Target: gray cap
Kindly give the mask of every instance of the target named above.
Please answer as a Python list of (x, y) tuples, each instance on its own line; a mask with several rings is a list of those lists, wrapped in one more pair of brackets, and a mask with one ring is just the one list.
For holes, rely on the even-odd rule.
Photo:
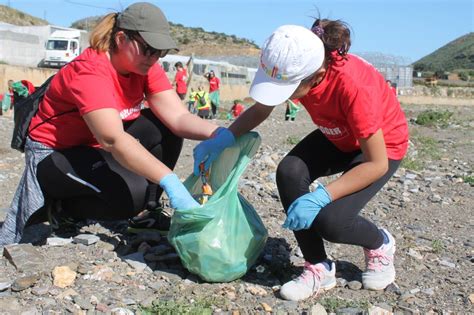
[(147, 44), (156, 49), (166, 50), (167, 49), (179, 51), (175, 42), (170, 35), (169, 23), (161, 10), (156, 6), (150, 3), (142, 2), (135, 3), (126, 8), (123, 12), (119, 14), (117, 21), (117, 26), (123, 29), (137, 31)]

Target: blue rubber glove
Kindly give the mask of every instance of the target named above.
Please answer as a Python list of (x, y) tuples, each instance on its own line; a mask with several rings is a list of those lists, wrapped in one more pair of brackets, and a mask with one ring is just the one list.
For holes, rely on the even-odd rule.
[(170, 203), (172, 208), (177, 209), (183, 210), (200, 207), (200, 204), (196, 201), (193, 198), (185, 187), (178, 178), (176, 174), (170, 173), (162, 178), (159, 184), (163, 189), (169, 197)]
[(315, 191), (305, 194), (294, 201), (290, 206), (287, 212), (287, 218), (282, 227), (296, 231), (310, 228), (319, 211), (328, 204), (332, 202), (331, 198), (325, 187), (321, 184), (319, 184)]
[(229, 129), (223, 127), (219, 127), (213, 134), (211, 138), (200, 143), (195, 147), (193, 152), (194, 158), (194, 175), (198, 176), (200, 173), (199, 165), (204, 162), (205, 171), (209, 169), (210, 165), (219, 155), (225, 148), (232, 146), (235, 142), (235, 137)]

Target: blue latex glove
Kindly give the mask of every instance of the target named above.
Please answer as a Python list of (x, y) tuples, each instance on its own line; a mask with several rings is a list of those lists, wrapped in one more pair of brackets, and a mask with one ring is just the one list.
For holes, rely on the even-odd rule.
[(287, 212), (287, 218), (282, 227), (296, 231), (309, 228), (318, 214), (320, 210), (332, 201), (330, 196), (325, 187), (321, 184), (319, 184), (315, 191), (305, 194), (294, 201), (290, 206)]
[(211, 138), (200, 143), (195, 147), (193, 152), (194, 158), (194, 175), (198, 176), (200, 172), (199, 166), (203, 161), (205, 170), (209, 169), (210, 165), (219, 155), (225, 148), (232, 146), (235, 142), (235, 137), (229, 129), (223, 127), (219, 127), (214, 133)]
[(159, 184), (163, 189), (169, 197), (170, 203), (172, 208), (177, 209), (183, 210), (200, 207), (200, 204), (196, 201), (193, 198), (185, 187), (178, 178), (176, 174), (170, 173), (162, 178)]

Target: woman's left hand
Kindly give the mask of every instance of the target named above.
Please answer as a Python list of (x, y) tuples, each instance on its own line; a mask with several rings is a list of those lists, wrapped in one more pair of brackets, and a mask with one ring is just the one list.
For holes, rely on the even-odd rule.
[(296, 231), (310, 228), (314, 220), (319, 213), (320, 210), (332, 201), (331, 197), (323, 185), (319, 184), (315, 191), (305, 194), (294, 201), (290, 206), (287, 212), (287, 218), (282, 227)]

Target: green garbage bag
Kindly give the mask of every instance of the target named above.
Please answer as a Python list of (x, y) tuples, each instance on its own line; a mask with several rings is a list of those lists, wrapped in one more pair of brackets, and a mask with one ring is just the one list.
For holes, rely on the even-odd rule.
[[(239, 178), (256, 152), (261, 142), (260, 136), (255, 132), (250, 132), (238, 138), (235, 145), (223, 151), (219, 158), (213, 162), (210, 168), (210, 183), (214, 192), (206, 204), (199, 208), (184, 210), (176, 210), (172, 218), (168, 238), (180, 257), (183, 264), (189, 271), (199, 276), (204, 280), (210, 282), (228, 282), (243, 276), (256, 261), (264, 248), (268, 233), (263, 223), (253, 207), (244, 197), (237, 192)], [(201, 187), (202, 183), (200, 177), (192, 175), (185, 180), (184, 185), (194, 195), (199, 195), (202, 191)]]
[(1, 105), (3, 113), (5, 113), (10, 109), (11, 105), (11, 97), (9, 93), (7, 91), (4, 95), (4, 97), (1, 103)]

